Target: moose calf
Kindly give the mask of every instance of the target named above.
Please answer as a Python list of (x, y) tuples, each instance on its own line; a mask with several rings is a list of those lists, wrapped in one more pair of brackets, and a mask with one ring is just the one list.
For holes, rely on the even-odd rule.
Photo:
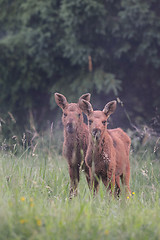
[(90, 186), (89, 168), (86, 165), (84, 159), (84, 158), (86, 154), (88, 143), (88, 138), (89, 134), (87, 125), (83, 122), (83, 116), (81, 108), (79, 106), (80, 101), (83, 99), (89, 101), (90, 101), (90, 95), (89, 93), (82, 95), (79, 99), (78, 103), (68, 103), (66, 97), (61, 94), (57, 93), (55, 93), (55, 100), (57, 104), (62, 110), (63, 111), (62, 120), (64, 127), (64, 135), (63, 152), (63, 156), (67, 159), (69, 167), (70, 181), (70, 198), (75, 195), (77, 194), (77, 187), (79, 180), (79, 174), (81, 165), (85, 172), (87, 181)]
[(113, 190), (116, 182), (116, 194), (120, 195), (119, 194), (120, 190), (120, 177), (123, 185), (124, 184), (127, 192), (130, 193), (129, 181), (130, 175), (130, 168), (129, 153), (131, 141), (127, 134), (123, 130), (119, 128), (110, 130), (107, 129), (107, 120), (110, 115), (115, 111), (116, 107), (116, 101), (112, 101), (105, 105), (103, 111), (93, 111), (92, 105), (86, 100), (81, 100), (80, 105), (81, 109), (86, 113), (88, 117), (89, 129), (89, 144), (86, 155), (85, 160), (87, 166), (89, 167), (90, 177), (92, 181), (92, 186), (94, 186), (94, 193), (98, 191), (99, 179), (101, 179), (106, 187), (112, 192), (112, 188)]

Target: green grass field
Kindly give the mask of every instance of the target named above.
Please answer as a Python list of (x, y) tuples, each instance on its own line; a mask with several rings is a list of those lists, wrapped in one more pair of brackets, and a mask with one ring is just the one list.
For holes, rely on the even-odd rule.
[(66, 161), (60, 156), (54, 153), (50, 154), (44, 154), (40, 153), (33, 156), (27, 152), (17, 156), (2, 151), (0, 154), (0, 240), (5, 239), (10, 240), (31, 239), (29, 240), (43, 239), (47, 240), (52, 239), (72, 239), (81, 240), (115, 239), (119, 240), (123, 239), (134, 239), (138, 240), (143, 239), (160, 239), (160, 188), (159, 184), (160, 180), (160, 163), (155, 156), (146, 152), (137, 154), (131, 153), (131, 179), (130, 183), (133, 194), (130, 198), (126, 198), (123, 193), (118, 200), (113, 198), (106, 193), (104, 186), (100, 183), (100, 189), (97, 196), (93, 197), (89, 190), (83, 173), (81, 173), (81, 178), (78, 190), (78, 196), (69, 201), (69, 182), (68, 167)]

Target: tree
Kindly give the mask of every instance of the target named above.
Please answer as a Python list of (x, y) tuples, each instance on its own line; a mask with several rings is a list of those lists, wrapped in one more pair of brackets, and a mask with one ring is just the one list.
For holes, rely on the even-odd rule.
[(1, 107), (1, 112), (5, 114), (6, 112), (11, 111), (16, 118), (19, 124), (24, 128), (28, 118), (28, 112), (32, 111), (35, 119), (40, 129), (43, 128), (43, 123), (48, 119), (51, 108), (56, 110), (56, 105), (53, 98), (53, 93), (57, 91), (63, 93), (73, 101), (83, 93), (88, 91), (95, 94), (95, 104), (103, 102), (118, 97), (123, 100), (129, 111), (130, 116), (142, 121), (149, 121), (153, 115), (156, 107), (159, 112), (160, 104), (160, 98), (159, 94), (160, 84), (160, 61), (159, 57), (160, 53), (160, 19), (158, 10), (160, 6), (158, 0), (150, 0), (145, 1), (139, 0), (124, 0), (120, 1), (112, 0), (86, 0), (82, 1), (78, 0), (57, 0), (35, 1), (27, 0), (23, 2), (19, 0), (9, 1), (0, 0), (0, 23), (2, 27), (0, 34), (0, 85), (1, 93), (0, 97)]

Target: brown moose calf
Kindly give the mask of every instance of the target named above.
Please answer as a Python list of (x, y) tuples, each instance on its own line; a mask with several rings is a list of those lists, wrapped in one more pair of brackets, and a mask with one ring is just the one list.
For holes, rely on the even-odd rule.
[(86, 100), (81, 100), (80, 105), (81, 109), (86, 113), (88, 117), (89, 129), (89, 144), (86, 155), (85, 160), (87, 166), (89, 167), (90, 177), (92, 181), (92, 188), (94, 185), (94, 192), (98, 190), (99, 179), (101, 179), (106, 187), (112, 191), (114, 188), (116, 182), (116, 192), (119, 196), (120, 188), (120, 177), (123, 185), (124, 184), (127, 192), (130, 193), (129, 181), (130, 175), (130, 168), (129, 153), (131, 141), (127, 134), (123, 130), (119, 128), (111, 130), (107, 130), (107, 120), (110, 115), (115, 111), (116, 107), (116, 101), (112, 101), (105, 105), (103, 111), (93, 111), (92, 105)]
[(77, 187), (79, 180), (79, 174), (81, 165), (85, 172), (87, 181), (90, 186), (89, 169), (85, 163), (84, 158), (86, 154), (88, 143), (88, 138), (89, 134), (87, 125), (83, 122), (83, 116), (81, 108), (79, 106), (79, 102), (83, 99), (90, 101), (90, 95), (89, 93), (82, 95), (79, 99), (78, 103), (68, 103), (66, 98), (62, 94), (56, 93), (55, 94), (55, 100), (57, 104), (63, 111), (62, 120), (64, 127), (64, 135), (63, 152), (63, 156), (67, 159), (69, 167), (70, 181), (70, 197), (71, 197), (77, 194)]

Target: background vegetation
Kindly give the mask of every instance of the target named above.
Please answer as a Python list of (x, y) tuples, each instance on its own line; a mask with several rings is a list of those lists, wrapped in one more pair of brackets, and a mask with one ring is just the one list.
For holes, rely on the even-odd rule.
[[(13, 120), (12, 124), (17, 123), (17, 129), (13, 127), (15, 134), (15, 129), (21, 133), (25, 131), (33, 129), (33, 119), (35, 128), (38, 132), (48, 128), (57, 115), (57, 109), (53, 97), (53, 93), (57, 91), (66, 95), (69, 101), (77, 101), (78, 97), (85, 92), (91, 92), (93, 105), (97, 108), (102, 108), (107, 101), (119, 97), (122, 101), (129, 114), (130, 118), (134, 124), (150, 124), (159, 132), (160, 86), (160, 18), (159, 14), (160, 4), (159, 0), (123, 0), (119, 1), (113, 0), (86, 0), (82, 1), (78, 0), (44, 0), (34, 1), (28, 0), (24, 1), (16, 0), (0, 0), (0, 23), (1, 27), (0, 34), (0, 107), (1, 122), (4, 138), (13, 135), (8, 127), (8, 121)], [(131, 126), (122, 109), (119, 106), (119, 111), (115, 118), (114, 126), (120, 126), (126, 129)]]

